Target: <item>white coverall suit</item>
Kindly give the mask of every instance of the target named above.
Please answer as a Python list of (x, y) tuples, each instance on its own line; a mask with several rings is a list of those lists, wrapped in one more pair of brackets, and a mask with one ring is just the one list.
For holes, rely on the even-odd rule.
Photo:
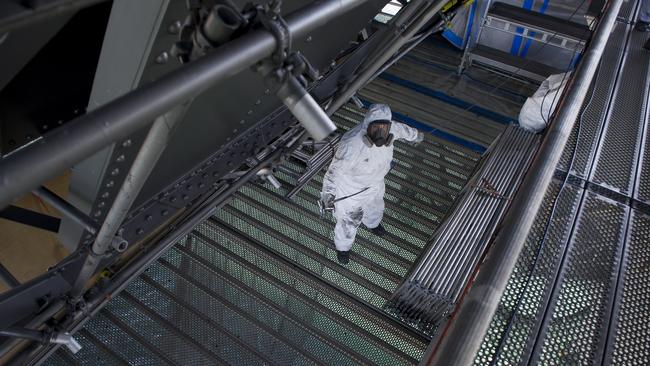
[[(365, 116), (364, 121), (347, 132), (342, 136), (339, 146), (324, 178), (321, 197), (330, 194), (338, 199), (359, 192), (368, 187), (366, 191), (349, 198), (336, 202), (334, 206), (334, 215), (336, 222), (334, 238), (335, 246), (338, 251), (349, 251), (354, 241), (358, 227), (362, 222), (368, 229), (376, 228), (382, 220), (384, 211), (385, 175), (390, 171), (393, 154), (393, 145), (377, 147), (377, 146), (368, 147), (363, 140), (370, 122), (380, 120), (391, 120), (392, 116), (390, 108), (386, 105), (371, 105)], [(392, 122), (390, 131), (394, 136), (394, 141), (399, 139), (415, 142), (419, 142), (423, 137), (418, 130), (398, 122)]]

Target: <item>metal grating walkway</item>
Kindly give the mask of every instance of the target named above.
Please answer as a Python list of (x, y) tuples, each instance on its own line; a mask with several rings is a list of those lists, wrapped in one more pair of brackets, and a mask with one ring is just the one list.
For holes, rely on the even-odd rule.
[(558, 168), (557, 179), (546, 193), (545, 202), (521, 255), (475, 363), (479, 365), (567, 364), (574, 365), (650, 365), (650, 347), (648, 327), (650, 300), (649, 282), (650, 212), (644, 188), (650, 185), (648, 170), (648, 90), (650, 82), (650, 54), (641, 48), (648, 35), (631, 30), (632, 26), (626, 23), (630, 9), (629, 5), (622, 10), (622, 15), (610, 40), (588, 99)]

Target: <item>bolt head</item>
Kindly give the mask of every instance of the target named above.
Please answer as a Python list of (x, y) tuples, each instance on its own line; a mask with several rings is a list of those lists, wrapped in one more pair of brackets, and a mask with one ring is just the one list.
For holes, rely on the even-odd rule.
[(158, 64), (166, 64), (169, 60), (170, 57), (169, 56), (168, 52), (165, 51), (156, 57), (155, 62)]
[(182, 27), (182, 25), (180, 21), (176, 21), (169, 25), (168, 29), (168, 33), (176, 35), (176, 34), (180, 33), (180, 31)]

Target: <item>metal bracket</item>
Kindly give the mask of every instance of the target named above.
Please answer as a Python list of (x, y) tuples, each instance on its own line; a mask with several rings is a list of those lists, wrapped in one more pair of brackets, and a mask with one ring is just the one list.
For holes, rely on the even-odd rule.
[(477, 185), (473, 185), (478, 191), (486, 194), (492, 197), (509, 201), (511, 200), (511, 197), (503, 195), (498, 191), (496, 187), (492, 184), (485, 178), (481, 178), (481, 183)]
[(48, 343), (65, 345), (73, 354), (76, 354), (82, 347), (79, 342), (68, 333), (64, 333), (48, 330), (39, 331), (31, 329), (10, 327), (11, 328), (0, 330), (0, 336), (9, 337), (28, 339), (46, 344)]
[(249, 23), (248, 17), (240, 13), (236, 7), (231, 1), (223, 0), (209, 9), (202, 5), (200, 1), (193, 0), (187, 2), (187, 7), (190, 13), (185, 20), (179, 33), (179, 41), (174, 44), (171, 51), (172, 55), (178, 58), (181, 63), (186, 63), (203, 56), (210, 50), (228, 42), (246, 29)]
[(287, 24), (281, 16), (280, 11), (281, 13), (282, 0), (274, 0), (263, 6), (259, 5), (254, 7), (255, 15), (255, 21), (260, 24), (265, 28), (276, 38), (277, 44), (276, 50), (271, 58), (276, 65), (282, 65), (287, 57), (291, 54), (291, 50), (292, 38)]
[(255, 14), (254, 23), (260, 25), (269, 31), (275, 37), (277, 44), (276, 50), (268, 61), (258, 64), (258, 72), (267, 77), (267, 81), (274, 85), (283, 85), (291, 75), (297, 78), (303, 87), (307, 87), (309, 81), (316, 81), (319, 77), (319, 73), (300, 52), (292, 52), (292, 37), (287, 24), (280, 14), (281, 0), (275, 0), (264, 6), (258, 5), (253, 10)]
[(273, 0), (266, 6), (259, 6), (255, 7), (256, 14), (255, 21), (275, 36), (277, 45), (276, 51), (266, 60), (258, 63), (256, 71), (264, 76), (265, 80), (275, 90), (277, 95), (314, 140), (319, 141), (325, 138), (337, 128), (321, 107), (311, 96), (306, 89), (310, 81), (315, 81), (319, 79), (319, 73), (300, 52), (291, 52), (291, 35), (286, 22), (280, 15), (281, 0)]

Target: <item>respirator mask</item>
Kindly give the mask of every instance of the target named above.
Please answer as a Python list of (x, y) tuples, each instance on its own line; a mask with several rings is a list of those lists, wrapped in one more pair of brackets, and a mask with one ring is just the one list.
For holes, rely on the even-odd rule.
[(370, 123), (368, 126), (366, 133), (363, 137), (364, 144), (368, 147), (376, 146), (379, 147), (385, 146), (390, 147), (393, 141), (394, 135), (390, 133), (391, 124), (391, 120), (378, 120)]

